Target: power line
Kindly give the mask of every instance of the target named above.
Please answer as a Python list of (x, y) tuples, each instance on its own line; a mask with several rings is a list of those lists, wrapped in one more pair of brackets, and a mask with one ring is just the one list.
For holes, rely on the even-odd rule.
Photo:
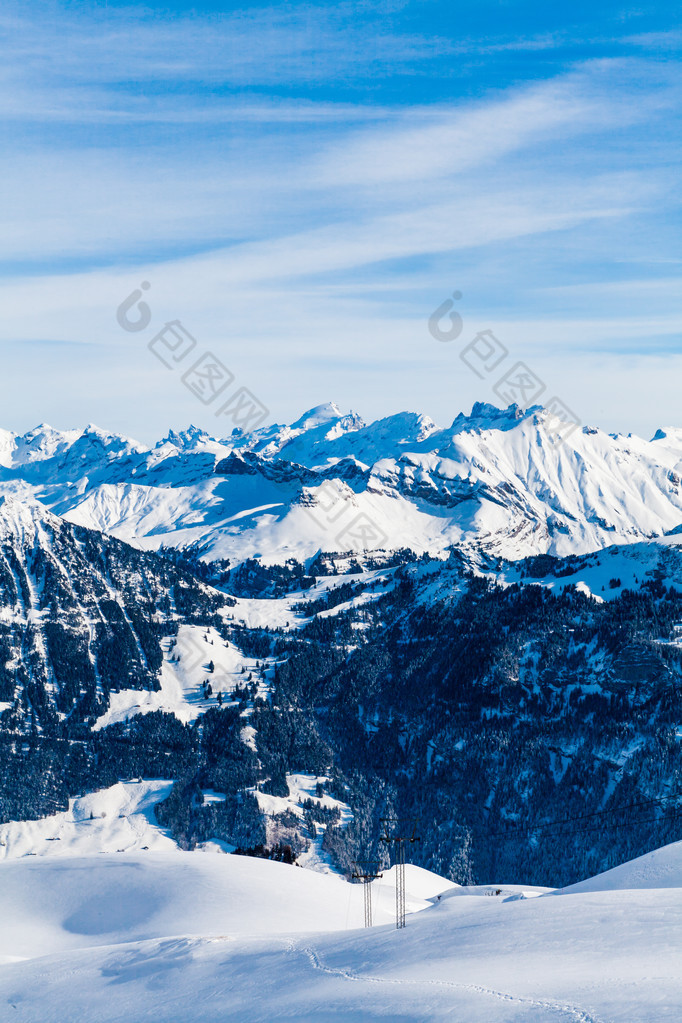
[[(586, 834), (595, 831), (611, 830), (637, 826), (641, 824), (656, 823), (665, 823), (682, 818), (682, 811), (673, 815), (649, 818), (609, 825), (607, 824), (601, 824), (582, 829), (565, 832), (566, 838), (573, 835)], [(561, 831), (557, 833), (561, 836)]]
[(509, 829), (505, 831), (493, 832), (486, 832), (488, 837), (512, 837), (533, 833), (537, 831), (561, 826), (565, 824), (582, 821), (596, 817), (611, 815), (660, 803), (665, 799), (674, 798), (682, 793), (673, 793), (667, 795), (636, 803), (606, 809), (586, 814), (561, 819), (540, 824)]

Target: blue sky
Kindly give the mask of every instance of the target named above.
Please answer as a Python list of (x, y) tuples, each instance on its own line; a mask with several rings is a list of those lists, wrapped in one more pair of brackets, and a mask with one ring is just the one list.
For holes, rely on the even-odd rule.
[[(3, 197), (0, 231), (2, 390), (2, 427), (24, 431), (42, 420), (64, 428), (94, 422), (148, 440), (191, 421), (217, 434), (227, 429), (147, 348), (148, 339), (175, 318), (268, 407), (275, 421), (292, 420), (305, 408), (330, 399), (371, 419), (403, 409), (424, 411), (444, 426), (476, 400), (493, 400), (492, 379), (477, 379), (458, 357), (475, 332), (491, 328), (516, 360), (522, 360), (587, 423), (650, 435), (657, 426), (682, 422), (678, 392), (682, 376), (680, 158), (682, 19), (673, 5), (573, 4), (404, 2), (238, 6), (224, 3), (9, 2), (0, 14), (3, 42), (0, 118)], [(457, 340), (440, 344), (428, 334), (427, 318), (456, 288), (465, 328)], [(145, 279), (152, 318), (147, 332), (124, 332), (116, 323), (116, 308)]]

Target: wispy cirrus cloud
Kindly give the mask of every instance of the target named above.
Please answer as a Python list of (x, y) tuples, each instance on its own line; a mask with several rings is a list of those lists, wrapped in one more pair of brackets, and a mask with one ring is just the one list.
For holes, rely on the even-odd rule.
[(629, 44), (649, 50), (653, 48), (666, 51), (682, 49), (682, 29), (673, 29), (665, 31), (648, 32), (627, 36), (625, 40)]
[[(406, 405), (425, 409), (441, 421), (476, 396), (475, 381), (443, 376), (449, 353), (427, 348), (426, 316), (455, 286), (464, 292), (467, 322), (508, 330), (520, 356), (538, 357), (542, 338), (568, 386), (581, 386), (571, 364), (573, 336), (601, 361), (637, 337), (651, 351), (674, 350), (673, 309), (658, 310), (656, 289), (641, 294), (647, 308), (628, 320), (612, 283), (667, 275), (679, 251), (679, 66), (624, 19), (606, 47), (605, 25), (541, 26), (535, 14), (514, 32), (479, 10), (461, 13), (457, 32), (450, 31), (444, 6), (425, 4), (274, 5), (216, 13), (206, 4), (172, 15), (138, 7), (11, 3), (0, 18), (9, 37), (0, 71), (0, 132), (4, 142), (0, 172), (9, 201), (0, 211), (2, 328), (7, 371), (3, 398), (8, 414), (30, 415), (15, 375), (32, 368), (26, 346), (57, 337), (80, 344), (77, 362), (56, 345), (49, 381), (28, 391), (40, 420), (52, 380), (73, 378), (86, 421), (98, 417), (88, 404), (116, 413), (116, 396), (148, 388), (151, 399), (130, 409), (130, 432), (149, 435), (149, 422), (167, 416), (167, 380), (144, 366), (139, 340), (117, 334), (112, 310), (130, 288), (149, 278), (156, 319), (181, 317), (250, 379), (257, 378), (271, 407), (292, 410), (328, 397), (359, 406), (369, 397), (380, 405), (368, 415)], [(202, 416), (179, 396), (178, 420)]]
[[(611, 92), (604, 87), (604, 70), (587, 67), (542, 84), (510, 90), (509, 94), (464, 103), (396, 109), (373, 116), (371, 108), (344, 106), (342, 116), (324, 103), (318, 119), (309, 118), (309, 102), (300, 121), (292, 116), (271, 129), (262, 120), (230, 119), (208, 136), (191, 121), (168, 137), (164, 126), (114, 144), (97, 134), (92, 138), (25, 139), (0, 159), (0, 173), (15, 201), (2, 220), (4, 262), (37, 259), (140, 261), (156, 254), (165, 263), (176, 248), (179, 255), (297, 233), (304, 228), (345, 238), (357, 233), (363, 249), (384, 248), (389, 259), (409, 256), (409, 245), (399, 252), (389, 239), (393, 229), (414, 239), (414, 253), (443, 250), (437, 227), (453, 218), (453, 203), (461, 206), (457, 220), (471, 208), (500, 207), (500, 194), (508, 190), (507, 210), (517, 204), (520, 235), (536, 231), (532, 208), (550, 188), (568, 197), (578, 189), (594, 190), (605, 171), (623, 184), (629, 174), (628, 199), (620, 203), (623, 216), (630, 209), (638, 161), (633, 143), (632, 167), (613, 172), (615, 162), (590, 149), (589, 138), (622, 140), (622, 133), (661, 113), (662, 89), (654, 89), (636, 104), (622, 82), (628, 70), (618, 65), (619, 83)], [(665, 194), (664, 167), (646, 166), (638, 190)], [(608, 196), (611, 212), (620, 190)]]

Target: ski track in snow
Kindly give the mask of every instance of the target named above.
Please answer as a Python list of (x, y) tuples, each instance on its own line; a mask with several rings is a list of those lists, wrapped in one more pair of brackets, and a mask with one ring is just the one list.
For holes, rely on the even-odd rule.
[(503, 1001), (526, 1005), (558, 1013), (563, 1017), (567, 1016), (578, 1023), (605, 1023), (601, 1019), (575, 1006), (565, 1003), (553, 1002), (516, 995), (477, 985), (434, 979), (406, 979), (390, 978), (367, 974), (359, 974), (352, 971), (329, 967), (323, 963), (318, 952), (310, 945), (299, 945), (287, 938), (285, 946), (287, 952), (303, 954), (315, 970), (353, 982), (418, 987), (437, 987), (469, 992), (495, 998)]
[[(362, 890), (335, 877), (250, 858), (175, 852), (77, 858), (18, 859), (4, 865), (0, 915), (11, 925), (0, 930), (0, 1017), (33, 1023), (97, 1020), (101, 1023), (224, 1023), (265, 1023), (279, 1018), (295, 1023), (338, 1020), (350, 1023), (389, 1019), (398, 1023), (660, 1023), (679, 1020), (680, 984), (674, 937), (682, 919), (682, 842), (591, 880), (592, 892), (548, 893), (523, 887), (526, 898), (487, 899), (488, 886), (459, 887), (413, 865), (407, 867), (408, 904), (417, 903), (404, 932), (393, 927), (394, 890), (387, 890), (385, 924), (367, 932), (362, 926)], [(673, 891), (649, 887), (663, 872)], [(125, 793), (106, 792), (99, 799), (123, 799)], [(87, 869), (96, 898), (82, 884)]]

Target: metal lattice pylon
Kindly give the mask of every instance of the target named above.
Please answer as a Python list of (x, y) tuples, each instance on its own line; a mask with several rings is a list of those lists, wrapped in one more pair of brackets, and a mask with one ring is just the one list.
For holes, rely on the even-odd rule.
[(364, 889), (364, 917), (365, 927), (372, 927), (373, 923), (371, 885), (376, 878), (381, 878), (383, 875), (377, 872), (374, 866), (356, 863), (355, 869), (351, 875), (353, 879), (361, 881)]
[[(417, 820), (413, 819), (407, 821), (396, 818), (382, 818), (381, 822), (385, 828), (385, 833), (379, 838), (389, 845), (394, 842), (396, 846), (396, 855), (395, 859), (396, 873), (396, 929), (405, 928), (406, 903), (405, 888), (405, 842), (413, 843), (421, 839), (415, 835)], [(410, 832), (409, 824), (413, 825)]]

